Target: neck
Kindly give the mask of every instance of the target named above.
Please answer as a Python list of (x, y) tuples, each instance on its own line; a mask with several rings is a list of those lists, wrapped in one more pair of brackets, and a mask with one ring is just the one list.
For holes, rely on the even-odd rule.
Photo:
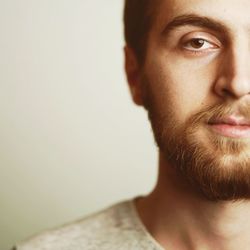
[(160, 154), (158, 182), (154, 190), (147, 196), (139, 200), (136, 205), (142, 221), (151, 234), (161, 245), (167, 249), (190, 250), (196, 250), (201, 249), (208, 250), (212, 249), (227, 250), (245, 250), (249, 248), (250, 240), (249, 234), (250, 230), (250, 201), (221, 201), (217, 202), (209, 201), (200, 195), (177, 176), (174, 170)]

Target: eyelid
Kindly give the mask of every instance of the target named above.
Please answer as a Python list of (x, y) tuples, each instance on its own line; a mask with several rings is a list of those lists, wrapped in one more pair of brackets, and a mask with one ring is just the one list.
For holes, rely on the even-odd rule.
[(197, 39), (201, 39), (218, 47), (221, 47), (222, 45), (222, 44), (219, 39), (214, 36), (215, 35), (210, 34), (207, 32), (191, 32), (189, 33), (181, 39), (181, 43), (184, 44), (185, 44), (190, 41)]
[[(216, 48), (220, 48), (218, 46), (214, 44), (214, 43), (202, 38), (198, 37), (196, 38), (194, 38), (189, 40), (183, 44), (183, 47), (188, 50), (192, 50), (196, 51), (207, 50), (212, 48), (212, 49)], [(211, 45), (210, 48), (188, 48), (188, 46), (187, 45), (191, 43), (193, 41), (196, 40), (201, 40), (206, 41), (204, 42)]]

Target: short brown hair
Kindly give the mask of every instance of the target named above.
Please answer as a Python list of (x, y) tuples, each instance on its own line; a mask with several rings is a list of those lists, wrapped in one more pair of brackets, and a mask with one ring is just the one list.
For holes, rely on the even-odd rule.
[(124, 18), (124, 22), (125, 40), (128, 46), (134, 50), (140, 63), (144, 60), (145, 53), (146, 51), (148, 34), (150, 30), (153, 20), (152, 21), (153, 9), (152, 3), (157, 0), (125, 0)]

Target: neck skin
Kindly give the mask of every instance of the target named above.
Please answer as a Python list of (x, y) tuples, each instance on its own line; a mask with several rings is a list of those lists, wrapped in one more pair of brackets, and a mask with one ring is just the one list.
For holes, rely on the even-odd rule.
[(159, 174), (157, 184), (155, 188), (149, 195), (137, 200), (136, 205), (139, 215), (143, 223), (149, 232), (164, 249), (193, 250), (245, 250), (249, 249), (250, 241), (249, 232), (250, 234), (250, 201), (238, 201), (240, 202), (225, 201), (215, 202), (209, 201), (199, 195), (196, 191), (191, 189), (185, 182), (179, 178), (160, 152), (159, 157)]

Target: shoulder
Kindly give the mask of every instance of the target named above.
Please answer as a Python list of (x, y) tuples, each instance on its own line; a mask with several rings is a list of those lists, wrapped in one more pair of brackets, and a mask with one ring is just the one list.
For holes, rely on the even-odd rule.
[(14, 249), (19, 250), (68, 250), (78, 250), (82, 249), (89, 250), (106, 249), (104, 250), (119, 249), (127, 249), (125, 248), (119, 248), (120, 245), (130, 241), (134, 235), (133, 230), (135, 230), (131, 216), (131, 212), (132, 200), (128, 200), (113, 205), (94, 214), (88, 216), (82, 219), (55, 229), (47, 231), (20, 244)]

